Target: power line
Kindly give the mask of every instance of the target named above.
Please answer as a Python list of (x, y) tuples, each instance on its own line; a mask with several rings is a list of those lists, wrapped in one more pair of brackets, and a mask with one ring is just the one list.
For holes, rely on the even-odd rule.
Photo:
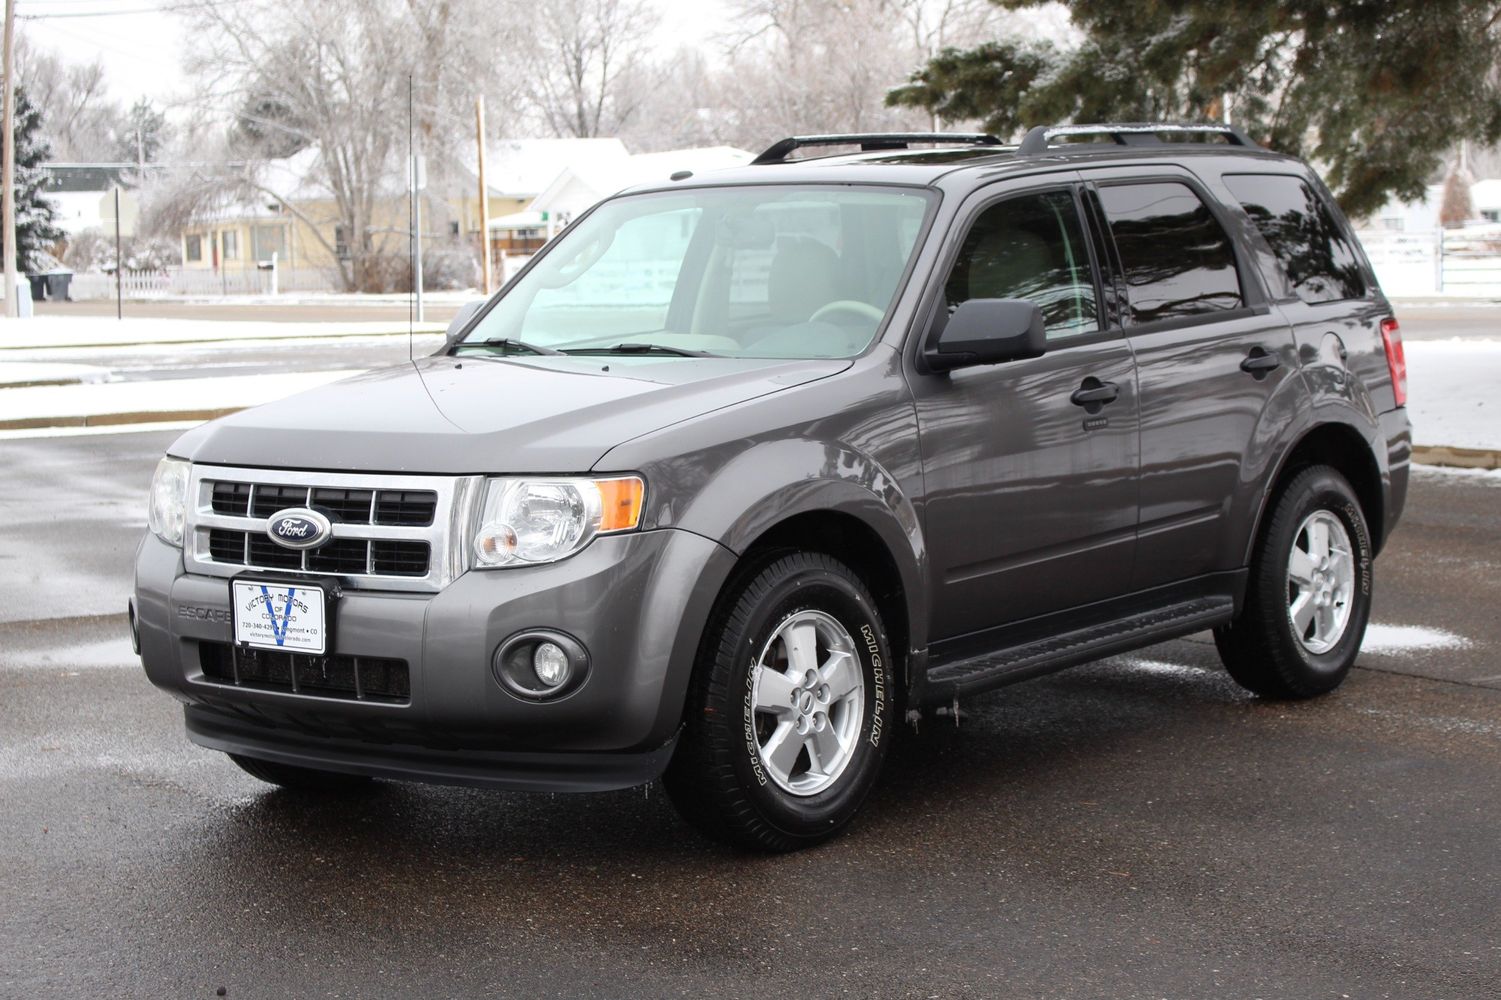
[(190, 10), (201, 10), (254, 1), (255, 0), (189, 0), (189, 2), (168, 3), (159, 6), (93, 11), (65, 11), (50, 13), (19, 13), (15, 15), (17, 20), (33, 21), (63, 19), (107, 17), (171, 12)]

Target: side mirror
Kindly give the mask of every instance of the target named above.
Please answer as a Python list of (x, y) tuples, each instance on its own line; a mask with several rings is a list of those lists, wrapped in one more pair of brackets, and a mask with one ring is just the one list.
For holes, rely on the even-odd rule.
[(972, 299), (962, 303), (948, 318), (937, 338), (937, 343), (925, 352), (925, 362), (934, 372), (946, 372), (965, 367), (987, 365), (1042, 356), (1046, 350), (1044, 318), (1040, 307), (1034, 302), (1018, 299)]
[(446, 342), (451, 345), (459, 334), (467, 325), (474, 315), (488, 300), (481, 299), (466, 303), (460, 307), (458, 311), (448, 325), (445, 336)]

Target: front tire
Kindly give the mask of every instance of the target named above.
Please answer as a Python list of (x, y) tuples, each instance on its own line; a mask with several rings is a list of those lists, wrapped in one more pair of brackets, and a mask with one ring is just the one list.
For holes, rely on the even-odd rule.
[(372, 779), (366, 776), (326, 771), (280, 763), (229, 753), (230, 759), (244, 771), (262, 781), (292, 790), (333, 792), (365, 790), (371, 786)]
[(784, 553), (741, 577), (722, 600), (709, 629), (690, 692), (684, 732), (663, 782), (674, 804), (686, 819), (710, 836), (744, 848), (767, 851), (790, 851), (829, 839), (851, 820), (877, 779), (891, 731), (893, 689), (890, 654), (881, 618), (865, 585), (850, 568), (824, 553)]
[(1237, 621), (1214, 630), (1215, 644), (1229, 673), (1242, 687), (1268, 698), (1307, 698), (1331, 691), (1343, 682), (1358, 654), (1370, 612), (1373, 550), (1363, 511), (1348, 481), (1335, 468), (1319, 465), (1300, 470), (1279, 494), (1253, 555), (1245, 605)]

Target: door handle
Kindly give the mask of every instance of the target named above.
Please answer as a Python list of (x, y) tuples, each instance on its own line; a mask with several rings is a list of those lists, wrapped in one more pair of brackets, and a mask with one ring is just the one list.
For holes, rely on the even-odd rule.
[(1267, 374), (1281, 365), (1280, 357), (1275, 354), (1267, 353), (1260, 345), (1251, 349), (1250, 353), (1240, 364), (1240, 370), (1253, 375), (1258, 381), (1265, 378)]
[(1115, 383), (1102, 382), (1092, 376), (1085, 379), (1079, 388), (1072, 393), (1070, 399), (1072, 403), (1086, 408), (1088, 413), (1097, 413), (1102, 406), (1111, 402), (1118, 398), (1119, 390)]

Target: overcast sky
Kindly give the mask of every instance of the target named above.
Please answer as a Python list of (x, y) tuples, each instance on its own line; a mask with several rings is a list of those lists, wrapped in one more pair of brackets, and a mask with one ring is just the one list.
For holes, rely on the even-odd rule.
[[(187, 82), (182, 72), (183, 36), (178, 15), (161, 10), (181, 5), (185, 0), (15, 0), (19, 32), (38, 48), (54, 50), (67, 61), (89, 62), (98, 57), (104, 63), (111, 96), (128, 105), (144, 94), (165, 107), (184, 95)], [(724, 28), (724, 0), (655, 0), (664, 12), (661, 45), (670, 48), (705, 40)], [(290, 0), (294, 2), (314, 2), (318, 0)]]

